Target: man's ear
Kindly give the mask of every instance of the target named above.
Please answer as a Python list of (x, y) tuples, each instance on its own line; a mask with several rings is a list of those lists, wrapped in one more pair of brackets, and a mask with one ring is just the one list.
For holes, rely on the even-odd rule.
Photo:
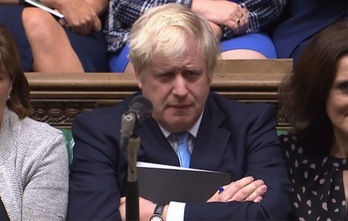
[(138, 89), (142, 89), (142, 79), (141, 72), (138, 70), (140, 69), (134, 68), (135, 74), (136, 79), (138, 87), (140, 88)]
[(213, 74), (208, 74), (209, 81), (210, 85), (213, 81)]

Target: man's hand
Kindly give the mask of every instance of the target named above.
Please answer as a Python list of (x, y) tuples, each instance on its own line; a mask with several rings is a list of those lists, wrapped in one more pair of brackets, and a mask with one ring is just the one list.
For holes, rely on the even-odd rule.
[(233, 182), (232, 182), (228, 185), (224, 186), (224, 191), (220, 192), (219, 191), (214, 194), (207, 202), (221, 202), (240, 201), (238, 202), (252, 201), (257, 203), (261, 201), (263, 199), (262, 197), (267, 190), (267, 187), (262, 180), (254, 180), (254, 178), (250, 176), (249, 177), (245, 177), (237, 181)]
[[(154, 210), (156, 205), (152, 202), (143, 198), (139, 197), (139, 220), (149, 220), (153, 214)], [(126, 198), (124, 197), (123, 196), (120, 200), (120, 206), (119, 208), (121, 215), (122, 220), (125, 221), (126, 219)]]

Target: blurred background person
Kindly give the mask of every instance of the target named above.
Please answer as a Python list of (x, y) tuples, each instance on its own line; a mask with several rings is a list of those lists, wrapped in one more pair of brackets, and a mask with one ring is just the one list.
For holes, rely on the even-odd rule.
[(348, 21), (344, 20), (330, 25), (318, 34), (304, 51), (294, 69), (293, 73), (287, 76), (282, 82), (279, 88), (281, 106), (294, 131), (290, 134), (280, 137), (283, 147), (284, 155), (286, 159), (290, 178), (293, 184), (294, 220), (347, 220), (348, 180), (348, 54)]
[[(273, 39), (277, 52), (278, 58), (293, 58), (295, 63), (296, 63), (303, 50), (308, 44), (316, 33), (338, 20), (348, 16), (348, 0), (287, 0), (286, 6), (281, 21), (274, 30)], [(348, 38), (348, 33), (345, 34)]]
[(35, 7), (31, 7), (22, 0), (0, 0), (0, 22), (4, 24), (10, 30), (16, 41), (18, 46), (23, 69), (26, 72), (53, 72), (57, 73), (62, 72), (102, 72), (109, 71), (106, 55), (106, 42), (103, 33), (101, 32), (104, 17), (108, 4), (109, 0), (77, 0), (71, 1), (49, 0), (41, 0), (42, 3), (60, 12), (65, 16), (62, 20), (46, 11)]
[(267, 33), (269, 29), (273, 26), (280, 16), (285, 5), (285, 0), (219, 0), (179, 0), (175, 1), (171, 0), (147, 0), (143, 1), (131, 0), (119, 1), (121, 0), (111, 0), (109, 5), (108, 20), (106, 24), (105, 30), (108, 47), (108, 51), (110, 56), (109, 63), (112, 72), (134, 72), (133, 67), (129, 62), (128, 56), (129, 52), (129, 48), (126, 43), (129, 37), (130, 30), (133, 24), (147, 9), (161, 5), (176, 2), (192, 9), (192, 11), (208, 20), (214, 31), (215, 36), (221, 41), (221, 50), (220, 59), (258, 59), (275, 58), (277, 57), (274, 45), (270, 37)]
[(38, 122), (29, 118), (31, 108), (29, 98), (29, 88), (27, 80), (21, 68), (19, 57), (15, 43), (9, 31), (2, 25), (0, 25), (0, 142), (0, 197), (0, 220), (65, 220), (67, 207), (68, 193), (68, 157), (63, 135), (60, 131), (44, 123)]

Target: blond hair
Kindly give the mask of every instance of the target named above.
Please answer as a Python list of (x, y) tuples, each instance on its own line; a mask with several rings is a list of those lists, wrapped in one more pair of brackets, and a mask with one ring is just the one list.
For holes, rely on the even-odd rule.
[(218, 39), (214, 35), (210, 26), (207, 21), (194, 13), (188, 8), (179, 4), (171, 3), (149, 9), (135, 22), (130, 33), (129, 45), (130, 49), (130, 53), (129, 57), (135, 68), (141, 71), (147, 66), (158, 59), (181, 60), (191, 47), (187, 40), (190, 38), (198, 43), (198, 50), (205, 61), (206, 69), (211, 76), (216, 66), (218, 56), (220, 51)]

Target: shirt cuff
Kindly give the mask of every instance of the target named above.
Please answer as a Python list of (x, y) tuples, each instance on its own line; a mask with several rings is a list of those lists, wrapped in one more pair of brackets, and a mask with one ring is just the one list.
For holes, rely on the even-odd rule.
[(175, 202), (173, 201), (169, 203), (169, 205), (167, 213), (166, 221), (184, 221), (184, 214), (186, 203), (179, 202)]

